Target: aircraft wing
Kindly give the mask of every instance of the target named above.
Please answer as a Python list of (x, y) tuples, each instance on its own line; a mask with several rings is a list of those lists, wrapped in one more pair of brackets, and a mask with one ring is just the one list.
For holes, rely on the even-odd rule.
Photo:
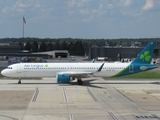
[(97, 71), (93, 72), (72, 72), (74, 71), (60, 72), (56, 74), (66, 75), (70, 75), (72, 77), (78, 78), (76, 77), (82, 78), (91, 77), (92, 75), (93, 74), (101, 71), (104, 65), (104, 63), (102, 63), (102, 64)]

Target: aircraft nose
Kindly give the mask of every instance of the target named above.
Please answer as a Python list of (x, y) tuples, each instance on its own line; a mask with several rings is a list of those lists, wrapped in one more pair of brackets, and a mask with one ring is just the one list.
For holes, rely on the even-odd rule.
[(6, 76), (7, 74), (6, 70), (2, 70), (1, 73), (3, 76)]

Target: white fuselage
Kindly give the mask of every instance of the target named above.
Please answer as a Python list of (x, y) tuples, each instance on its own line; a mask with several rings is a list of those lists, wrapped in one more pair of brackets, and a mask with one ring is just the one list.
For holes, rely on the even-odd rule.
[(2, 74), (8, 77), (54, 77), (58, 74), (68, 72), (66, 73), (71, 72), (79, 73), (82, 72), (92, 72), (94, 76), (96, 76), (107, 77), (112, 76), (116, 74), (126, 68), (130, 63), (105, 63), (103, 67), (100, 72), (96, 72), (102, 64), (103, 63), (20, 63), (18, 64), (14, 64), (7, 67), (9, 68), (4, 69), (2, 72)]

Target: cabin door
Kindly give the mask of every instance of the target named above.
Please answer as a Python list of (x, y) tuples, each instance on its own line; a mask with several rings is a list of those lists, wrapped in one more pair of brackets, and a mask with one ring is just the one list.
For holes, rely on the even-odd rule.
[(17, 73), (21, 73), (21, 65), (18, 65), (17, 68)]
[(134, 67), (132, 63), (129, 67), (129, 73), (133, 73), (134, 71)]

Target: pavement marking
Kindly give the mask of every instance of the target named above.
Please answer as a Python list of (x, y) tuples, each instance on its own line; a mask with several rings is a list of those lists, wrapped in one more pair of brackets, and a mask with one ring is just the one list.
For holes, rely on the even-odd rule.
[(134, 102), (134, 101), (125, 95), (120, 91), (114, 87), (113, 87), (117, 92), (129, 100), (129, 101)]
[(160, 118), (154, 114), (148, 115), (136, 115), (132, 114), (132, 115), (136, 120), (145, 119), (155, 119), (160, 120)]
[(115, 120), (118, 120), (115, 115), (111, 112), (109, 112), (110, 116)]
[(0, 115), (2, 117), (9, 118), (13, 120), (19, 120), (16, 118), (4, 115)]
[(98, 101), (94, 95), (93, 94), (87, 86), (87, 90), (90, 95), (94, 100), (95, 102), (99, 102)]
[(37, 98), (39, 92), (38, 88), (36, 88), (33, 100), (31, 101), (34, 102), (35, 102)]
[(74, 118), (72, 114), (70, 115), (69, 116), (69, 120), (74, 120)]
[(137, 120), (139, 120), (139, 118), (138, 118), (134, 115), (132, 114), (133, 117)]
[(151, 115), (153, 116), (159, 120), (160, 120), (160, 117), (156, 116), (158, 115), (152, 114)]
[(68, 98), (67, 95), (66, 90), (63, 86), (63, 90), (64, 100), (66, 102), (68, 102)]

